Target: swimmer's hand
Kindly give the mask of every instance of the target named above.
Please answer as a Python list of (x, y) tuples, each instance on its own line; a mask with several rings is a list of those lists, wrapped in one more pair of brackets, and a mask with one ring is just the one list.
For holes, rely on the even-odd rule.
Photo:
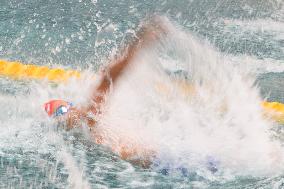
[(144, 47), (155, 42), (159, 40), (164, 36), (170, 32), (166, 26), (165, 21), (162, 17), (156, 16), (153, 17), (153, 18), (141, 23), (138, 32), (136, 33), (136, 37), (139, 41), (140, 45), (138, 46), (143, 47)]

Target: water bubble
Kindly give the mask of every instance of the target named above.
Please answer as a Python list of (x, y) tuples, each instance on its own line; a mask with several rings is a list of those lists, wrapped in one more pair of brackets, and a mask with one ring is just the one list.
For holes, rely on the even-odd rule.
[(66, 38), (65, 41), (66, 44), (70, 44), (71, 40), (68, 38)]

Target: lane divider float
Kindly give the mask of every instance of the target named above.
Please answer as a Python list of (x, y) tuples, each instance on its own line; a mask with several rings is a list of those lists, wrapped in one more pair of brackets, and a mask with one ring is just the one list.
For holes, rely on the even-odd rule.
[(30, 64), (25, 64), (18, 62), (11, 62), (3, 60), (0, 60), (0, 75), (4, 77), (8, 77), (14, 79), (36, 79), (40, 80), (47, 79), (48, 81), (59, 82), (66, 81), (71, 78), (80, 78), (81, 74), (81, 73), (75, 70), (67, 70), (59, 68), (50, 68), (46, 66), (41, 66)]

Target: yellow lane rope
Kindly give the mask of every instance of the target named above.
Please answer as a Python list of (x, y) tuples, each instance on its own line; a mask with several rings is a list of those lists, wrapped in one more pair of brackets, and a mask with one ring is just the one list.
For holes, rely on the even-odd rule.
[(264, 102), (266, 101), (262, 102), (262, 107), (263, 107), (265, 111), (265, 115), (271, 118), (279, 123), (284, 124), (284, 104), (277, 102)]
[(11, 62), (3, 60), (0, 60), (0, 75), (2, 76), (11, 78), (16, 79), (47, 79), (48, 81), (52, 81), (57, 82), (66, 81), (72, 77), (79, 78), (81, 74), (78, 71), (74, 70), (66, 70), (59, 68), (50, 68), (46, 66), (39, 66), (30, 64), (26, 64), (26, 65), (19, 62)]
[[(67, 70), (59, 68), (50, 68), (46, 66), (40, 66), (29, 64), (25, 64), (18, 62), (11, 62), (3, 60), (0, 60), (0, 76), (15, 79), (35, 79), (40, 80), (45, 79), (49, 81), (58, 82), (64, 82), (71, 78), (81, 78), (81, 73), (75, 70)], [(265, 115), (270, 117), (274, 120), (284, 125), (284, 104), (277, 102), (262, 102), (262, 106), (264, 109)], [(192, 87), (188, 85), (186, 86), (181, 86), (188, 92), (187, 88), (191, 91)]]

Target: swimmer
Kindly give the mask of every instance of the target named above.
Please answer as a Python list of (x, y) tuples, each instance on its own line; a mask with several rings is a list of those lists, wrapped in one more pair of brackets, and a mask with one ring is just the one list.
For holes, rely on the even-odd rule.
[(44, 109), (50, 117), (55, 117), (66, 122), (67, 130), (80, 126), (84, 121), (88, 125), (96, 143), (104, 145), (108, 147), (122, 158), (135, 164), (147, 168), (151, 165), (152, 159), (155, 155), (155, 151), (139, 144), (133, 144), (133, 140), (127, 139), (120, 139), (119, 144), (115, 144), (105, 139), (100, 131), (96, 129), (97, 118), (101, 112), (103, 104), (104, 105), (106, 97), (110, 90), (111, 85), (115, 86), (120, 77), (122, 76), (129, 65), (130, 65), (140, 49), (145, 48), (161, 38), (162, 34), (166, 34), (166, 30), (161, 24), (161, 20), (154, 20), (154, 21), (141, 27), (141, 28), (137, 33), (136, 38), (128, 47), (119, 59), (113, 61), (102, 73), (100, 82), (93, 91), (90, 97), (90, 103), (86, 106), (80, 106), (76, 107), (72, 105), (72, 103), (61, 100), (52, 100), (44, 104)]

